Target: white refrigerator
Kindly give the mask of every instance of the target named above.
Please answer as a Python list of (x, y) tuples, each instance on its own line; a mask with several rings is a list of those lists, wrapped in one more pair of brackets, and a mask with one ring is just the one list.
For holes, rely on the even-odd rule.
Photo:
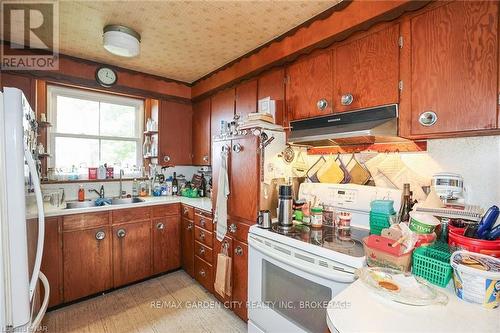
[[(44, 233), (44, 217), (43, 204), (38, 169), (38, 161), (36, 153), (37, 145), (37, 124), (35, 115), (28, 102), (21, 90), (14, 88), (4, 88), (4, 92), (0, 94), (0, 236), (0, 332), (9, 331), (28, 331), (37, 329), (46, 310), (49, 296), (49, 287), (47, 279), (40, 270), (43, 249)], [(37, 203), (38, 228), (34, 264), (29, 265), (28, 254), (27, 219), (26, 212), (26, 196), (34, 196)], [(43, 288), (40, 293), (36, 292), (38, 280), (42, 282)], [(36, 294), (44, 295), (42, 302), (35, 302)], [(40, 309), (35, 309), (35, 304), (41, 304)], [(32, 276), (28, 275), (32, 270)]]

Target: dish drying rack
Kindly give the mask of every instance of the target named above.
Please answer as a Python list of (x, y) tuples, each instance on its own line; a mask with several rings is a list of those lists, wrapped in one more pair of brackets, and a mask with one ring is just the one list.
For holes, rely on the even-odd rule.
[(463, 219), (478, 222), (480, 221), (483, 214), (483, 210), (479, 206), (475, 205), (466, 205), (464, 210), (449, 208), (433, 208), (421, 207), (417, 206), (415, 209), (417, 212), (426, 213), (436, 216), (444, 217), (454, 219)]

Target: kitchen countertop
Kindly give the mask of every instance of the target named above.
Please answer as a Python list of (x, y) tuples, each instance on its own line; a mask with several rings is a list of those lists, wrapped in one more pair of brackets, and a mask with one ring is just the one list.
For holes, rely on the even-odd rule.
[[(138, 203), (115, 205), (98, 206), (92, 207), (69, 209), (58, 207), (54, 207), (46, 203), (44, 204), (45, 214), (46, 217), (67, 215), (87, 213), (104, 211), (122, 209), (142, 207), (147, 206), (168, 204), (175, 203), (180, 203), (195, 207), (195, 208), (210, 212), (212, 211), (212, 203), (210, 198), (192, 198), (168, 196), (162, 196), (160, 197), (143, 197), (140, 199), (144, 199), (144, 202)], [(28, 219), (37, 217), (36, 204), (28, 206), (26, 214)]]
[(327, 323), (331, 333), (338, 332), (342, 333), (355, 332), (468, 332), (500, 332), (500, 308), (494, 309), (485, 309), (481, 305), (468, 303), (456, 297), (452, 288), (442, 289), (448, 296), (449, 300), (447, 305), (411, 306), (393, 302), (373, 293), (364, 285), (362, 281), (358, 280), (333, 298), (327, 309)]

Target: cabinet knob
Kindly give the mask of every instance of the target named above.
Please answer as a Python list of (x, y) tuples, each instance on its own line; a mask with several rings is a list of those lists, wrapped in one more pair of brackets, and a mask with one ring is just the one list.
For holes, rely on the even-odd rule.
[(243, 147), (238, 143), (236, 144), (234, 144), (232, 148), (234, 152), (238, 153), (242, 151)]
[(95, 234), (95, 238), (100, 241), (101, 240), (103, 240), (104, 239), (106, 235), (104, 231), (99, 231)]
[(202, 230), (200, 233), (200, 238), (201, 240), (205, 240), (205, 234)]
[(318, 109), (318, 110), (323, 111), (328, 107), (328, 101), (326, 99), (322, 98), (323, 99), (318, 100), (316, 105)]
[(341, 96), (341, 105), (346, 106), (351, 105), (354, 99), (352, 94), (348, 93)]
[(229, 227), (229, 231), (232, 233), (236, 233), (237, 229), (237, 228), (236, 224), (232, 223)]
[(208, 162), (209, 160), (208, 155), (204, 155), (206, 156), (203, 156), (203, 160), (204, 162)]
[(239, 256), (243, 255), (243, 250), (241, 246), (237, 246), (235, 250), (235, 254)]
[(203, 255), (205, 252), (205, 250), (202, 246), (199, 251), (200, 255)]
[(126, 233), (126, 230), (122, 228), (118, 230), (117, 233), (117, 237), (120, 238), (121, 238), (125, 237)]
[(164, 228), (164, 223), (161, 223), (161, 222), (156, 225), (156, 226), (158, 230), (163, 230)]
[(188, 223), (187, 230), (192, 230), (193, 226), (191, 222), (189, 225)]
[(205, 219), (201, 218), (203, 219), (200, 219), (200, 225), (203, 227), (205, 227), (206, 223)]
[(199, 276), (205, 277), (206, 275), (206, 273), (204, 269), (201, 269), (199, 273), (201, 275)]
[(169, 157), (171, 156), (165, 155), (163, 159), (164, 162), (170, 162), (171, 158)]
[(419, 123), (424, 126), (429, 127), (433, 125), (437, 122), (438, 118), (436, 113), (432, 111), (427, 111), (422, 113), (421, 113), (419, 117)]
[(189, 209), (186, 207), (184, 207), (183, 212), (184, 215), (188, 215)]

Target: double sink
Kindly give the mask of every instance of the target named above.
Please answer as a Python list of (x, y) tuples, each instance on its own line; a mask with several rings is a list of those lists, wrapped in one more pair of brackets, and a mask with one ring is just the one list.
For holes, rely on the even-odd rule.
[[(70, 201), (66, 202), (66, 209), (71, 209), (84, 208), (95, 207), (96, 205), (96, 200), (86, 200), (84, 201)], [(134, 197), (130, 198), (112, 198), (111, 201), (111, 205), (131, 204), (144, 202), (144, 200), (140, 198)]]

